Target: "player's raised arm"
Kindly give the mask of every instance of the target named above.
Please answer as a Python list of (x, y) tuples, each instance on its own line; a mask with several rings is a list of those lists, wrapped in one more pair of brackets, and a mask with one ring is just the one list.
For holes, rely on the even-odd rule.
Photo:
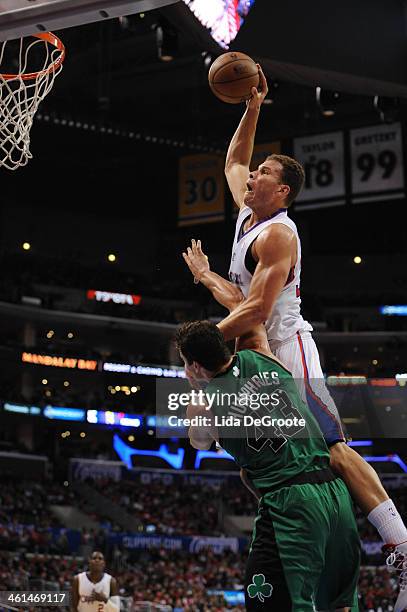
[(260, 84), (259, 89), (252, 88), (252, 96), (247, 103), (247, 107), (238, 127), (230, 143), (227, 154), (225, 166), (225, 175), (235, 203), (240, 208), (244, 203), (244, 196), (250, 171), (250, 162), (252, 157), (255, 137), (260, 108), (268, 91), (267, 81), (259, 65)]
[[(235, 310), (245, 299), (239, 288), (219, 275), (210, 271), (208, 258), (202, 250), (200, 239), (196, 242), (193, 238), (191, 245), (183, 256), (195, 280), (202, 283), (212, 294), (217, 301), (231, 312)], [(265, 329), (263, 323), (257, 325), (236, 339), (236, 351), (240, 350), (249, 349), (256, 350), (268, 355), (270, 354), (269, 346)]]
[(230, 311), (234, 310), (245, 298), (239, 288), (228, 281), (219, 275), (210, 270), (208, 258), (202, 250), (201, 244), (201, 240), (196, 241), (192, 238), (191, 247), (187, 247), (187, 251), (182, 254), (185, 261), (194, 277), (195, 282), (201, 282), (212, 294), (215, 300)]
[(256, 240), (255, 249), (258, 261), (251, 283), (247, 299), (222, 321), (218, 325), (227, 341), (240, 336), (250, 331), (255, 326), (265, 322), (269, 317), (276, 301), (287, 281), (293, 262), (293, 253), (295, 253), (295, 234), (283, 224), (274, 224), (263, 231)]

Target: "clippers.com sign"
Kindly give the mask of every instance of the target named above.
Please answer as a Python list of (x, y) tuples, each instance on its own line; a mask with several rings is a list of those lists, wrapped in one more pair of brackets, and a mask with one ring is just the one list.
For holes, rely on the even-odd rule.
[(136, 306), (140, 304), (141, 300), (141, 296), (139, 295), (116, 293), (91, 289), (87, 291), (87, 299), (105, 303), (110, 302), (117, 304), (124, 304)]

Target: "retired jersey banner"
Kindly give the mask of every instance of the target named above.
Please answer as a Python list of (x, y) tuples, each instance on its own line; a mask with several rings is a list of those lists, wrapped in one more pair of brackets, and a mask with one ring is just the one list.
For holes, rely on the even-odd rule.
[(352, 130), (350, 134), (351, 146), (352, 192), (352, 202), (356, 203), (381, 199), (396, 199), (404, 196), (404, 178), (402, 132), (400, 123), (386, 124)]
[(297, 211), (341, 205), (346, 203), (345, 194), (344, 147), (343, 132), (335, 132), (298, 138), (294, 139), (294, 157), (303, 165), (305, 173), (305, 183), (302, 191), (297, 198), (295, 207)]
[(257, 169), (258, 166), (265, 161), (268, 156), (274, 154), (281, 154), (281, 146), (280, 142), (276, 141), (276, 142), (267, 143), (255, 145), (254, 148), (250, 166), (250, 171)]
[(202, 154), (189, 156), (181, 158), (179, 162), (179, 206), (178, 225), (183, 226), (201, 223), (220, 221), (224, 219), (224, 158), (219, 156)]

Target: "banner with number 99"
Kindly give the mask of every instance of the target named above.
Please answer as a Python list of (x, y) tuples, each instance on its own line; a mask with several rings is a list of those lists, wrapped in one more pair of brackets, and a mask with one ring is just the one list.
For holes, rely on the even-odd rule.
[(382, 125), (352, 130), (350, 137), (351, 142), (352, 192), (352, 201), (356, 203), (365, 201), (403, 197), (404, 181), (402, 135), (401, 125), (396, 123), (386, 125)]

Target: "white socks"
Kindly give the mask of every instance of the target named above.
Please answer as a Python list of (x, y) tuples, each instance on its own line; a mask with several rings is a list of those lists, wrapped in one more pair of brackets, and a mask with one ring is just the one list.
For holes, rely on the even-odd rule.
[(402, 520), (392, 500), (388, 499), (377, 506), (371, 511), (367, 517), (368, 519), (378, 531), (381, 537), (386, 544), (391, 544), (396, 545), (407, 541), (407, 529)]

